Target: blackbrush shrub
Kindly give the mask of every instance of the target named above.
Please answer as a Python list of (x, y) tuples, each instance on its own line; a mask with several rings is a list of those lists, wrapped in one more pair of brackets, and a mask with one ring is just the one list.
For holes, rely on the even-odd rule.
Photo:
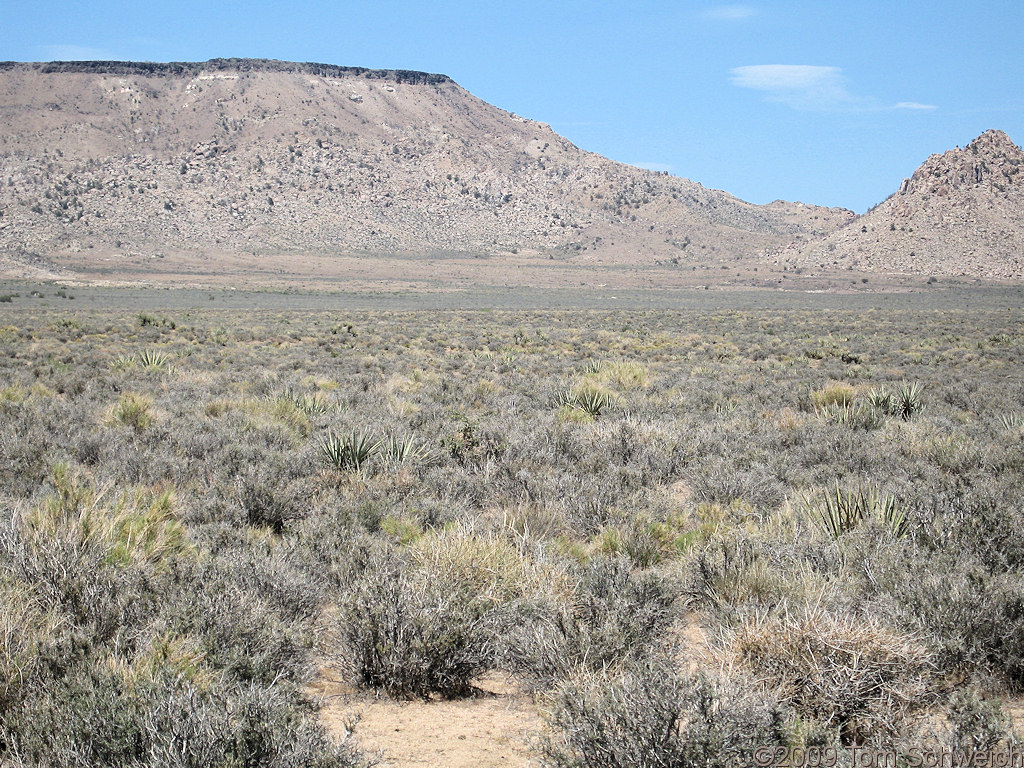
[(176, 587), (164, 599), (176, 602), (168, 610), (165, 619), (196, 638), (208, 666), (225, 674), (228, 678), (246, 683), (269, 685), (282, 677), (301, 680), (310, 670), (312, 621), (282, 609), (274, 595), (261, 588), (261, 580), (256, 580), (253, 563), (229, 554), (212, 561), (186, 564), (176, 578)]
[(544, 764), (553, 768), (637, 768), (651, 766), (700, 766), (704, 768), (746, 768), (754, 763), (754, 749), (785, 743), (785, 711), (773, 698), (759, 693), (758, 686), (749, 680), (683, 674), (661, 656), (641, 659), (616, 672), (582, 670), (559, 686), (551, 698), (547, 717), (552, 733), (541, 741), (539, 748)]
[(129, 680), (118, 672), (100, 665), (34, 689), (5, 718), (0, 733), (0, 747), (6, 755), (19, 758), (21, 764), (54, 766), (60, 768), (84, 765), (165, 767), (210, 766), (297, 768), (311, 765), (320, 768), (353, 768), (364, 763), (352, 745), (334, 745), (315, 720), (315, 714), (278, 689), (255, 686), (222, 687), (215, 692), (168, 674)]
[(288, 522), (303, 517), (298, 502), (280, 480), (271, 478), (265, 473), (253, 466), (236, 480), (235, 493), (244, 521), (251, 526), (265, 526), (280, 535)]
[(996, 698), (983, 698), (975, 687), (957, 689), (950, 697), (947, 712), (953, 732), (952, 747), (957, 750), (962, 750), (969, 755), (993, 748), (1010, 735), (1011, 721)]
[(724, 504), (739, 500), (745, 501), (759, 508), (770, 509), (781, 503), (784, 498), (784, 490), (767, 465), (759, 464), (741, 468), (724, 459), (702, 459), (690, 467), (687, 472), (688, 478), (694, 494), (700, 501)]
[(748, 616), (732, 634), (733, 649), (740, 662), (759, 678), (769, 683), (804, 716), (839, 729), (846, 743), (858, 743), (875, 734), (892, 735), (900, 732), (909, 712), (925, 704), (926, 679), (932, 667), (932, 654), (919, 638), (891, 629), (872, 617), (836, 613), (817, 607), (780, 615)]
[(1024, 598), (1020, 590), (1020, 573), (993, 575), (978, 559), (951, 554), (921, 557), (913, 571), (891, 562), (878, 563), (874, 574), (879, 587), (888, 598), (891, 611), (897, 621), (926, 635), (937, 649), (936, 661), (941, 669), (949, 673), (987, 671), (1002, 678), (1014, 688), (1024, 688)]
[(524, 612), (504, 636), (506, 667), (523, 676), (533, 687), (544, 688), (581, 666), (594, 670), (617, 666), (648, 653), (660, 642), (673, 616), (672, 607), (679, 591), (672, 581), (651, 573), (634, 573), (630, 561), (623, 557), (598, 557), (585, 564), (577, 574), (570, 573), (570, 580), (575, 581), (570, 592), (564, 594), (552, 593), (549, 600), (524, 607)]
[(534, 581), (529, 565), (508, 543), (459, 533), (425, 536), (405, 552), (385, 546), (371, 550), (359, 576), (339, 606), (339, 631), (343, 644), (343, 662), (360, 685), (383, 690), (396, 697), (427, 697), (434, 692), (449, 697), (469, 694), (473, 678), (497, 664), (497, 638), (513, 604)]

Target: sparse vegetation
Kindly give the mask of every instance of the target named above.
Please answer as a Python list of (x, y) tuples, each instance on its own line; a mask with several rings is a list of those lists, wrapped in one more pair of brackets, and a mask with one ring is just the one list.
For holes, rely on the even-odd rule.
[(355, 687), (398, 699), (472, 696), (482, 675), (504, 672), (537, 697), (549, 721), (536, 755), (546, 766), (749, 765), (754, 746), (875, 746), (1005, 744), (1012, 730), (998, 699), (1024, 690), (1020, 420), (1024, 405), (1020, 315), (1001, 309), (958, 312), (826, 310), (563, 312), (349, 312), (339, 334), (337, 312), (177, 310), (175, 325), (143, 323), (136, 312), (89, 308), (60, 314), (17, 301), (0, 317), (0, 512), (0, 761), (33, 765), (358, 765), (359, 730), (341, 745), (327, 737), (303, 688), (319, 666), (330, 665)]

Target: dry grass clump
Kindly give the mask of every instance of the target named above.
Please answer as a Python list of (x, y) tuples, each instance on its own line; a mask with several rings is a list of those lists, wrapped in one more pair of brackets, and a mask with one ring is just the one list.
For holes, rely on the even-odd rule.
[(126, 392), (120, 396), (117, 403), (110, 410), (106, 423), (112, 426), (120, 424), (131, 428), (137, 432), (141, 432), (153, 424), (155, 418), (152, 410), (153, 400), (150, 396), (136, 393)]
[(932, 654), (918, 637), (891, 629), (869, 616), (855, 616), (830, 612), (820, 608), (806, 608), (797, 612), (778, 615), (760, 615), (746, 618), (730, 633), (730, 646), (738, 661), (804, 714), (826, 725), (838, 727), (849, 744), (871, 733), (893, 734), (899, 731), (908, 713), (926, 704), (927, 678), (933, 668)]
[(5, 712), (19, 697), (26, 682), (33, 679), (44, 662), (44, 654), (57, 637), (60, 617), (45, 609), (42, 602), (32, 589), (23, 583), (7, 580), (0, 580), (0, 713)]
[(820, 411), (831, 406), (849, 407), (853, 404), (856, 396), (854, 388), (850, 385), (839, 383), (833, 383), (821, 389), (811, 392), (811, 403), (816, 411)]
[(100, 553), (105, 563), (123, 566), (142, 563), (158, 566), (187, 547), (185, 532), (174, 511), (174, 494), (169, 488), (155, 493), (139, 487), (115, 494), (105, 490), (99, 490), (72, 471), (67, 465), (58, 464), (54, 470), (52, 481), (55, 491), (23, 519), (23, 540), (28, 551), (43, 549), (62, 538), (81, 550)]

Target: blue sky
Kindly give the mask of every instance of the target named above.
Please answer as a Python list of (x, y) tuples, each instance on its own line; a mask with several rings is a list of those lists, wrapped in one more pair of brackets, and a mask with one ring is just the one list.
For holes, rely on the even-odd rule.
[(988, 128), (1002, 128), (1020, 145), (1024, 138), (1024, 0), (931, 0), (927, 3), (891, 0), (704, 2), (637, 0), (630, 2), (476, 2), (384, 0), (373, 2), (216, 2), (5, 0), (0, 40), (0, 59), (27, 61), (60, 59), (203, 60), (215, 57), (257, 57), (445, 73), (483, 100), (521, 115), (543, 121), (581, 147), (619, 160), (684, 176), (760, 204), (779, 198), (863, 210), (885, 198), (931, 153), (963, 145)]

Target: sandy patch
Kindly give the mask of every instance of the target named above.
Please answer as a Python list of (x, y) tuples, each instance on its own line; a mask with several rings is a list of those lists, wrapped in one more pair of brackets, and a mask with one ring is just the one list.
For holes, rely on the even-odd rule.
[(321, 717), (326, 727), (337, 739), (345, 738), (354, 716), (359, 716), (354, 732), (356, 743), (366, 752), (380, 754), (382, 768), (397, 768), (433, 766), (449, 768), (534, 767), (539, 765), (529, 749), (529, 742), (541, 732), (542, 722), (533, 699), (501, 676), (490, 676), (477, 681), (480, 695), (462, 700), (396, 701), (357, 691), (337, 680), (328, 672), (310, 688), (310, 692), (322, 701)]

